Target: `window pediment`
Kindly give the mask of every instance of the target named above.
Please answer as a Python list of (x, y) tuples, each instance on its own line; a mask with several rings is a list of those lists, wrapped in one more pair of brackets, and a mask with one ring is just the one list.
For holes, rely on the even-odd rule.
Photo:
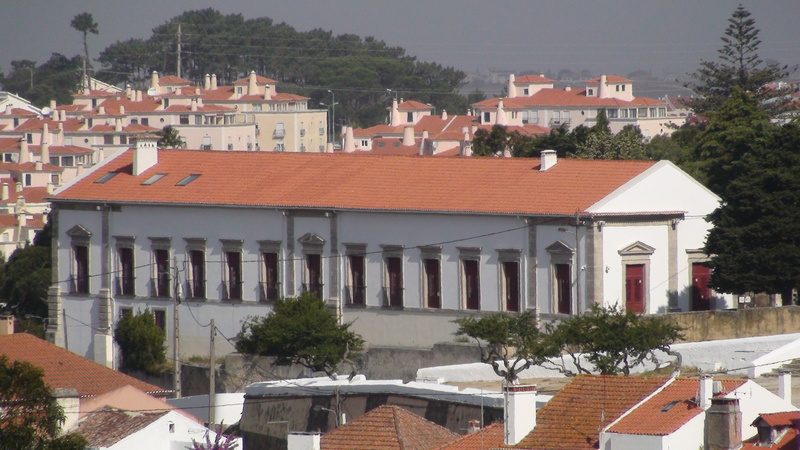
[(566, 255), (570, 256), (574, 254), (574, 249), (562, 241), (559, 240), (547, 247), (546, 250), (552, 255)]
[(325, 240), (320, 236), (315, 233), (307, 233), (298, 238), (298, 242), (304, 245), (321, 246), (325, 244)]
[(631, 255), (652, 255), (656, 249), (640, 241), (634, 243), (618, 251), (621, 256)]
[(79, 239), (86, 240), (90, 239), (92, 233), (85, 228), (81, 225), (75, 225), (66, 232), (67, 235), (74, 239)]

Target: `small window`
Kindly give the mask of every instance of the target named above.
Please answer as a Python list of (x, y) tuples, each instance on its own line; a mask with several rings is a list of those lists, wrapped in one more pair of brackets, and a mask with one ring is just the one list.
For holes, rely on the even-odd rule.
[(526, 96), (529, 96), (530, 95), (530, 91), (529, 88), (524, 88), (523, 90), (523, 94)]
[(490, 112), (484, 112), (483, 115), (483, 123), (490, 123)]
[(63, 156), (61, 159), (61, 163), (63, 167), (74, 167), (74, 157), (72, 156)]
[(89, 270), (88, 245), (74, 245), (73, 250), (74, 261), (73, 268), (73, 276), (74, 282), (73, 289), (75, 293), (89, 293)]
[(225, 259), (227, 267), (226, 275), (226, 287), (227, 299), (238, 300), (242, 300), (242, 255), (240, 251), (227, 251), (225, 254)]
[(200, 174), (191, 174), (183, 179), (177, 183), (176, 182), (176, 186), (185, 186), (201, 176)]
[(32, 175), (30, 174), (25, 174), (25, 186), (31, 186), (32, 184)]
[(121, 146), (122, 145), (127, 145), (128, 142), (127, 137), (126, 135), (120, 135), (119, 137)]
[(110, 180), (117, 175), (118, 175), (118, 172), (110, 172), (105, 174), (97, 180), (94, 182), (100, 184), (105, 183)]
[(238, 95), (242, 95), (243, 92), (243, 88), (241, 87), (237, 87), (237, 93)]
[(407, 115), (407, 122), (412, 124), (414, 119), (413, 112), (408, 112)]
[(179, 119), (179, 123), (183, 125), (188, 125), (189, 123), (189, 115), (180, 115)]
[(149, 126), (149, 118), (142, 118), (141, 121), (141, 125), (148, 126)]
[(206, 298), (205, 287), (206, 283), (205, 276), (205, 251), (197, 249), (199, 250), (190, 250), (190, 280), (189, 285), (191, 289), (188, 295), (192, 298)]
[(594, 96), (594, 90), (590, 88), (591, 89), (587, 89), (587, 96)]
[(155, 174), (142, 183), (142, 185), (151, 185), (153, 184), (165, 176), (167, 174)]
[(621, 87), (621, 91), (625, 92), (626, 90), (626, 85), (622, 85)]
[(31, 133), (27, 133), (26, 136), (26, 141), (28, 144), (32, 144), (33, 142), (33, 134)]
[(135, 124), (139, 124), (139, 119), (137, 118), (132, 118), (131, 117), (130, 122), (132, 125)]
[[(60, 161), (58, 156), (51, 156), (49, 161), (51, 165), (59, 165)], [(6, 160), (6, 162), (11, 162), (10, 160)]]
[(114, 143), (113, 135), (104, 135), (103, 137), (104, 141), (104, 145), (113, 145)]

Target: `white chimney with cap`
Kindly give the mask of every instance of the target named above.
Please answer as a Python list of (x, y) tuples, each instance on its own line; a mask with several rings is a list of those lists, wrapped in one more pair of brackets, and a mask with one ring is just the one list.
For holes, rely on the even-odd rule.
[(149, 135), (140, 135), (133, 138), (134, 149), (133, 158), (133, 175), (137, 176), (158, 163), (158, 149), (157, 147), (158, 137)]
[(405, 125), (403, 132), (402, 145), (409, 146), (414, 145), (415, 142), (414, 137), (414, 128), (410, 125)]
[(516, 445), (530, 433), (536, 427), (536, 385), (506, 385), (502, 388), (505, 402), (504, 413), (504, 443), (507, 445)]
[(555, 150), (548, 149), (550, 150), (545, 150), (541, 151), (540, 156), (540, 171), (546, 171), (548, 170), (557, 164), (557, 154)]

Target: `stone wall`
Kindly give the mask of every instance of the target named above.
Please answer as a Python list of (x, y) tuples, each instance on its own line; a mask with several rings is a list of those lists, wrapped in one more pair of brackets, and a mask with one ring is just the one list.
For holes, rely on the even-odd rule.
[(685, 342), (692, 342), (785, 334), (800, 332), (800, 306), (782, 306), (778, 307), (769, 307), (732, 310), (722, 310), (676, 313), (672, 313), (665, 315), (667, 319), (684, 328)]

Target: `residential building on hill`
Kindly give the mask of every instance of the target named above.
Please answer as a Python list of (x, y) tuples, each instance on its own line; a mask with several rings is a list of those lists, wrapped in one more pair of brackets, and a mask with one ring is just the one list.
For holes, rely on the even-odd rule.
[[(708, 289), (703, 244), (710, 225), (703, 219), (718, 206), (719, 198), (670, 162), (557, 159), (554, 151), (545, 151), (541, 158), (451, 158), (257, 152), (213, 152), (157, 149), (153, 138), (141, 138), (132, 149), (109, 158), (53, 194), (55, 255), (50, 293), (49, 339), (110, 366), (114, 358), (110, 331), (123, 310), (150, 308), (172, 325), (174, 282), (180, 283), (185, 300), (177, 310), (197, 320), (181, 320), (181, 351), (191, 355), (207, 351), (207, 332), (198, 326), (213, 317), (225, 336), (234, 336), (247, 316), (268, 314), (273, 299), (313, 291), (372, 345), (423, 347), (453, 339), (453, 319), (478, 312), (533, 310), (547, 321), (583, 312), (592, 304), (611, 305), (644, 314), (732, 307), (733, 301)], [(222, 339), (219, 352), (232, 351), (231, 344)], [(68, 310), (67, 324), (59, 311)]]
[(503, 98), (492, 98), (472, 105), (481, 124), (515, 125), (520, 126), (534, 124), (551, 128), (562, 126), (572, 128), (582, 125), (592, 127), (596, 122), (597, 115), (602, 109), (608, 118), (611, 131), (616, 134), (626, 125), (638, 126), (645, 138), (671, 133), (674, 127), (682, 125), (686, 117), (676, 114), (668, 114), (668, 105), (665, 101), (633, 96), (633, 80), (607, 74), (585, 81), (581, 88), (554, 88), (555, 81), (540, 75), (527, 75), (516, 78), (513, 74), (508, 77), (508, 95)]

